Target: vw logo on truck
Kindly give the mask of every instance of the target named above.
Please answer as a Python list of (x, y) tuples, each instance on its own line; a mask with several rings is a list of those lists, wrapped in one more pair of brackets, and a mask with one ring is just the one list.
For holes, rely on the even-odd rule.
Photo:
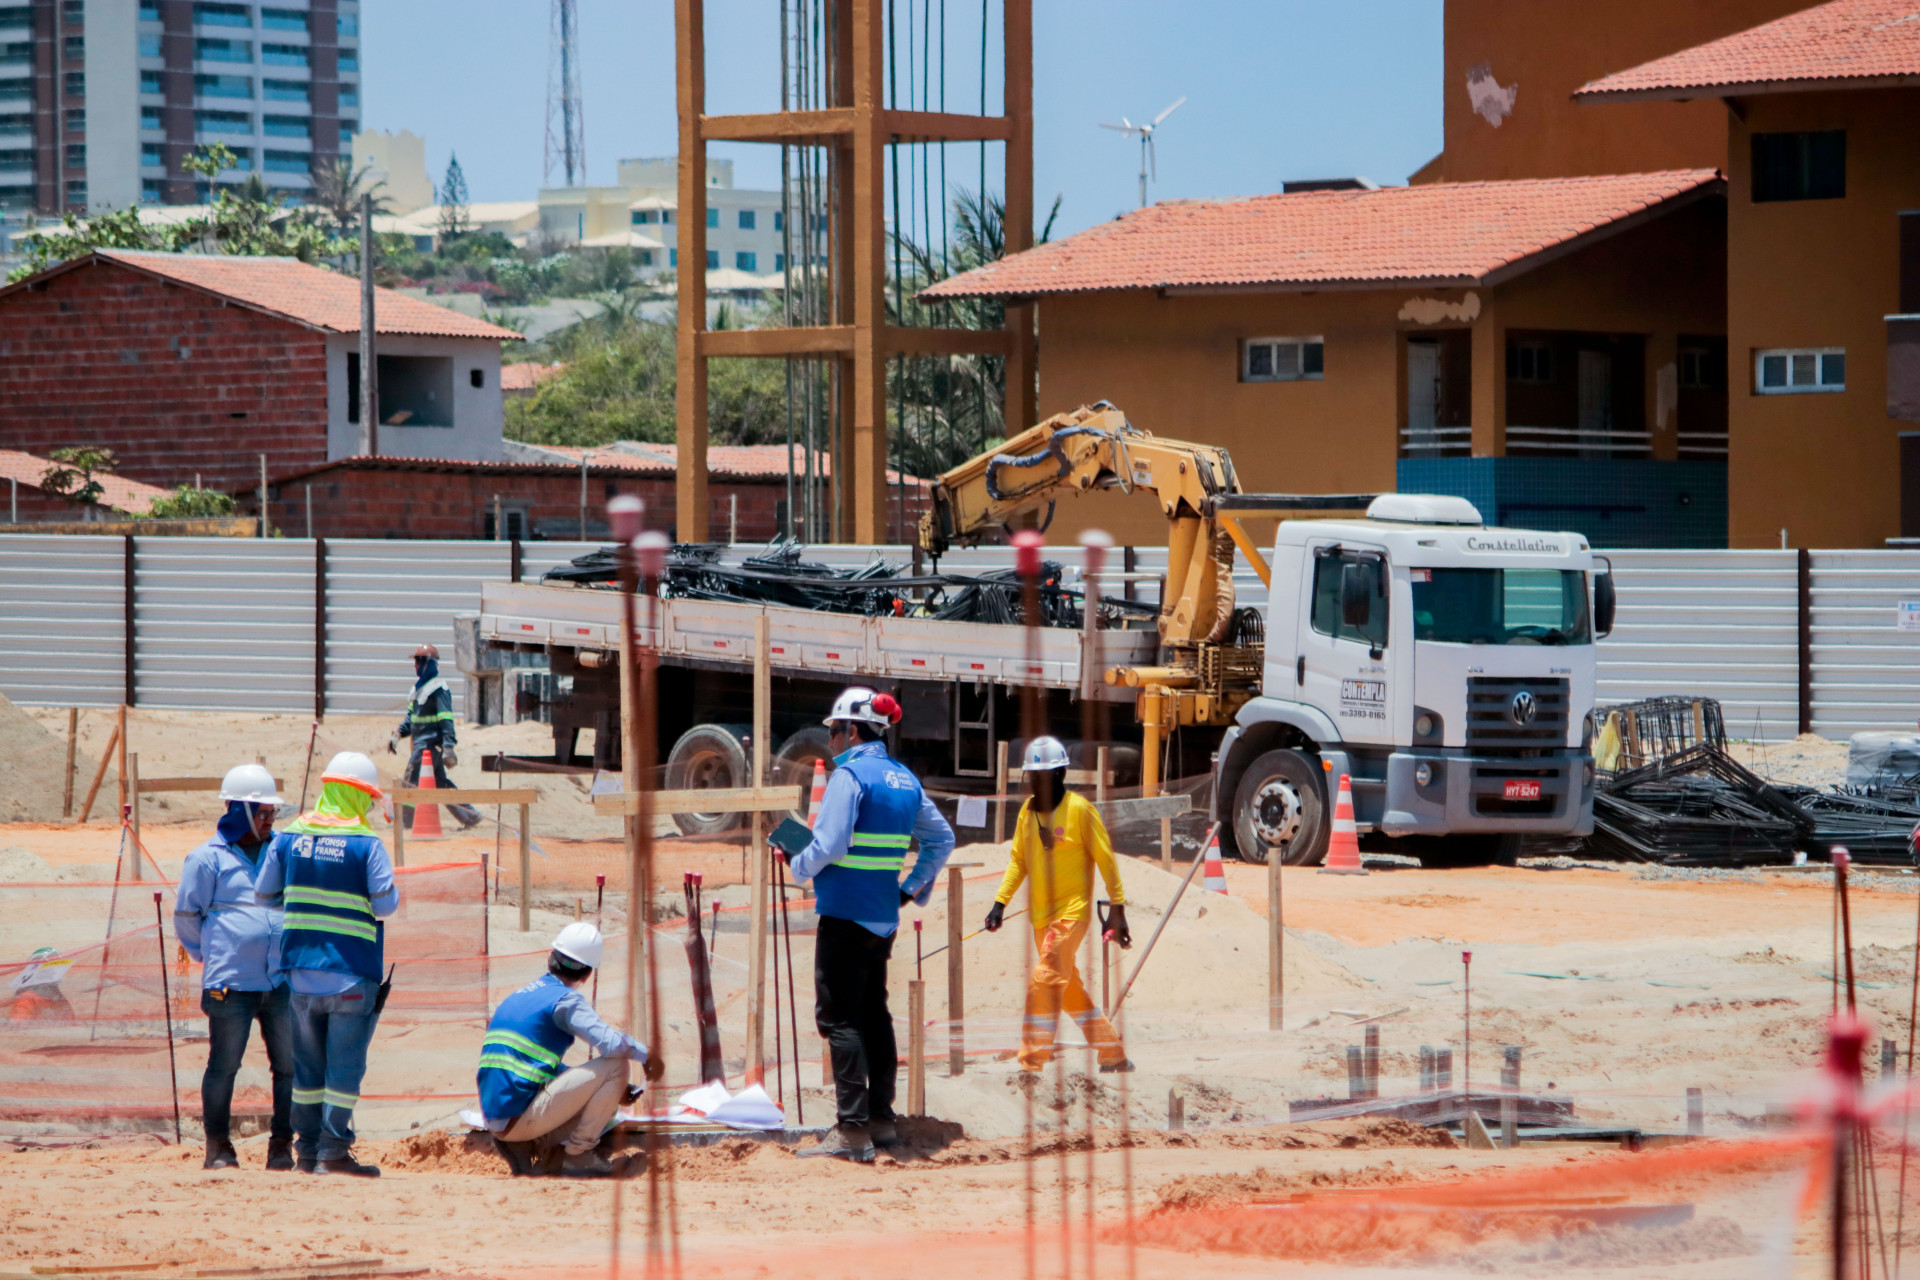
[(1524, 727), (1533, 723), (1537, 714), (1536, 701), (1533, 692), (1526, 690), (1521, 690), (1514, 695), (1511, 702), (1510, 711), (1511, 718), (1516, 725)]

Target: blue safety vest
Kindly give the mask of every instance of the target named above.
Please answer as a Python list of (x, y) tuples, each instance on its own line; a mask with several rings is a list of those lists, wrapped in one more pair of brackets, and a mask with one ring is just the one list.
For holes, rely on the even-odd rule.
[(333, 835), (289, 832), (278, 835), (278, 854), (284, 876), (283, 903), (282, 968), (342, 972), (378, 982), (383, 976), (383, 924), (375, 917), (369, 893), (368, 861), (379, 838), (360, 835)]
[(484, 1116), (501, 1121), (520, 1116), (545, 1084), (561, 1073), (563, 1056), (575, 1038), (555, 1023), (553, 1010), (570, 989), (555, 976), (548, 973), (504, 999), (487, 1026), (476, 1079)]
[(900, 879), (922, 803), (921, 785), (909, 770), (880, 751), (856, 756), (838, 767), (851, 775), (861, 789), (849, 849), (845, 857), (821, 870), (815, 878), (816, 914), (861, 922), (898, 924)]

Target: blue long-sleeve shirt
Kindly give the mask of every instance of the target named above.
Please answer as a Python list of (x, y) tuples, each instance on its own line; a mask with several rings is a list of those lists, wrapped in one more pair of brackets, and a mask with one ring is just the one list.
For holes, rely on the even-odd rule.
[(191, 958), (203, 965), (203, 989), (258, 992), (271, 990), (287, 980), (279, 972), (283, 912), (279, 906), (261, 902), (255, 889), (259, 855), (250, 857), (239, 847), (218, 834), (188, 854), (177, 889), (174, 919), (176, 936)]
[[(376, 838), (367, 860), (368, 895), (373, 913), (377, 918), (387, 918), (397, 910), (399, 899), (390, 858), (383, 842)], [(292, 992), (304, 995), (336, 995), (351, 990), (360, 980), (352, 975), (328, 970), (293, 969), (285, 972)], [(280, 841), (271, 842), (262, 856), (255, 885), (256, 893), (263, 899), (273, 900), (276, 906), (284, 888), (284, 867), (278, 852)]]
[[(648, 1051), (642, 1043), (602, 1020), (587, 998), (576, 989), (570, 988), (555, 1004), (550, 1017), (556, 1026), (591, 1046), (590, 1058), (626, 1057), (643, 1065), (648, 1059)], [(490, 1132), (504, 1133), (518, 1117), (499, 1118), (487, 1117), (486, 1126)]]
[[(848, 854), (860, 797), (859, 785), (850, 773), (838, 769), (829, 779), (813, 829), (813, 840), (803, 852), (790, 860), (790, 867), (798, 881), (811, 881), (824, 868), (842, 860)], [(912, 833), (919, 850), (916, 862), (901, 887), (919, 905), (926, 906), (932, 889), (956, 845), (953, 830), (924, 791)], [(898, 928), (897, 921), (855, 921), (878, 936), (891, 936)], [(842, 754), (841, 761), (867, 754), (884, 753), (883, 743), (863, 743)]]

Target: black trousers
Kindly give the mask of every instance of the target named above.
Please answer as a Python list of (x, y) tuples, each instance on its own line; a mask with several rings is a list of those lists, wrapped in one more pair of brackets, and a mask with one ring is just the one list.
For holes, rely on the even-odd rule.
[[(433, 771), (437, 788), (448, 789), (454, 786), (447, 773), (443, 758), (443, 749), (437, 740), (426, 744), (414, 743), (403, 779), (408, 787), (417, 787), (421, 771), (423, 751), (431, 749), (433, 753)], [(462, 825), (472, 825), (482, 820), (482, 816), (474, 807), (463, 804), (445, 806)], [(414, 806), (401, 806), (401, 818), (406, 830), (412, 830)]]
[(202, 991), (201, 1007), (209, 1019), (209, 1057), (202, 1085), (203, 1121), (208, 1140), (230, 1141), (231, 1105), (236, 1080), (254, 1021), (259, 1022), (271, 1072), (272, 1102), (271, 1136), (278, 1139), (292, 1139), (291, 1108), (294, 1079), (293, 1019), (289, 989), (285, 985), (268, 992), (226, 991), (222, 1000), (211, 991)]
[(880, 937), (853, 921), (821, 916), (816, 937), (816, 1026), (828, 1043), (835, 1079), (838, 1124), (863, 1127), (872, 1121), (893, 1121), (897, 1060), (896, 1042), (887, 1000), (887, 968), (894, 937)]

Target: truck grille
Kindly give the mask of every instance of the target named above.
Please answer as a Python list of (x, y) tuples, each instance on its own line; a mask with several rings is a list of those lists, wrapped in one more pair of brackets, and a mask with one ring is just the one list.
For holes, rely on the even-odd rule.
[(1569, 684), (1565, 678), (1507, 677), (1477, 676), (1468, 679), (1466, 744), (1470, 751), (1509, 752), (1530, 748), (1546, 749), (1564, 745), (1568, 737), (1570, 707)]

